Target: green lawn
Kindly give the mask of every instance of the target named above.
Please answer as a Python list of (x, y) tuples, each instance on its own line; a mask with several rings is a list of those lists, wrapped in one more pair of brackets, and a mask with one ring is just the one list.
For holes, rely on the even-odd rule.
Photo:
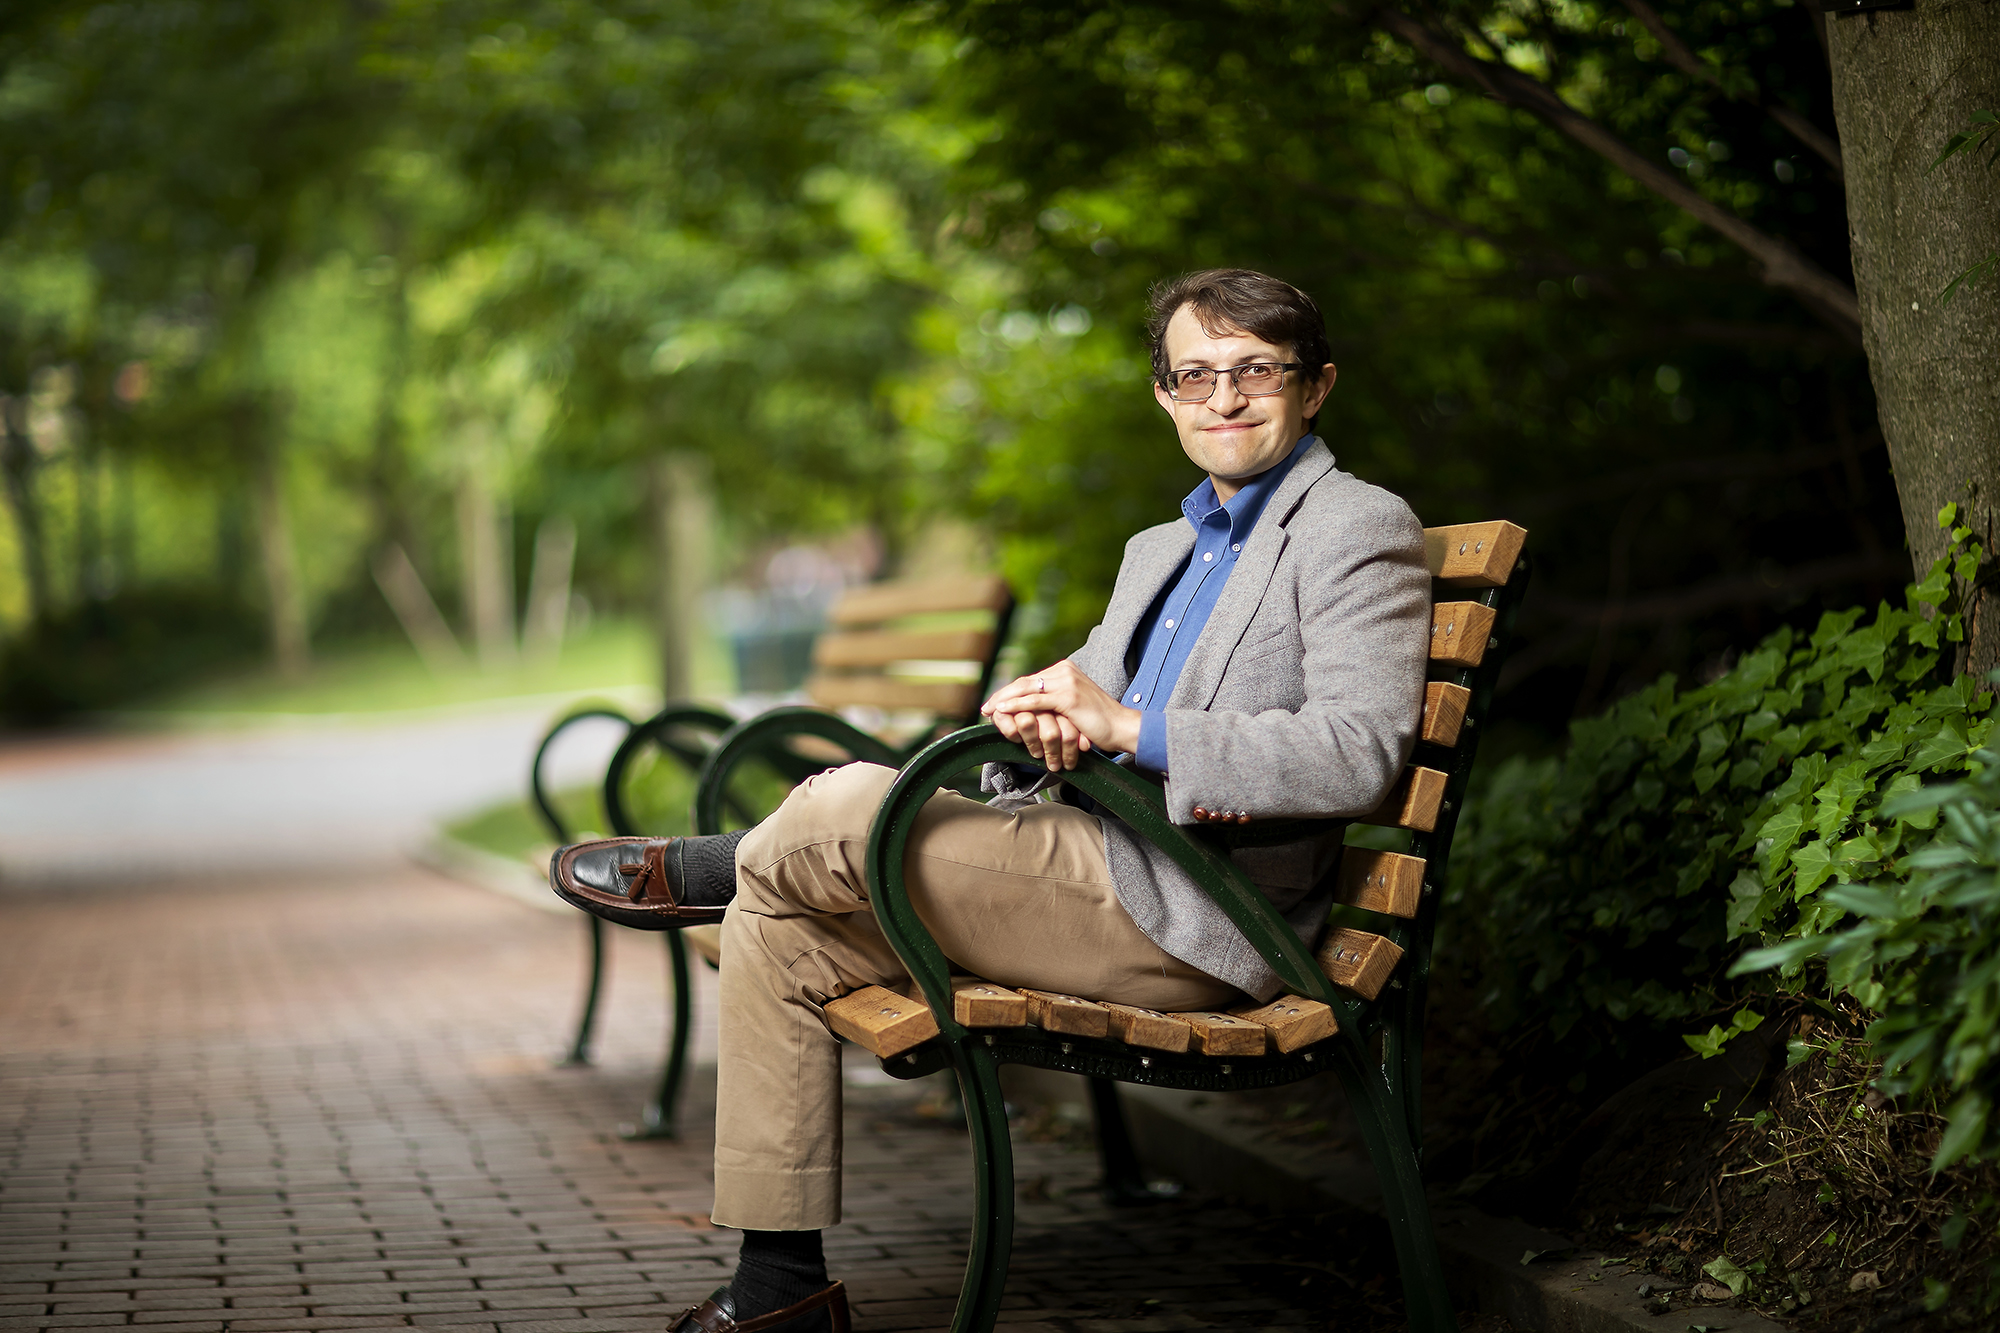
[[(405, 643), (324, 652), (304, 679), (288, 681), (267, 670), (212, 680), (155, 699), (127, 714), (135, 719), (182, 723), (215, 721), (231, 715), (372, 713), (438, 707), (517, 697), (649, 690), (658, 676), (650, 637), (641, 623), (626, 621), (602, 623), (569, 640), (556, 660), (519, 662), (486, 670), (471, 664), (447, 673), (431, 673)], [(722, 695), (731, 687), (718, 652), (704, 653), (701, 694)]]

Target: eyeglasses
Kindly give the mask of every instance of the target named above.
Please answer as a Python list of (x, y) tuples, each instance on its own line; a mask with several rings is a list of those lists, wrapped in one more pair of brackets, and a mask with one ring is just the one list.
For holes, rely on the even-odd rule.
[(1287, 372), (1303, 369), (1303, 363), (1248, 363), (1224, 369), (1200, 367), (1168, 372), (1159, 381), (1175, 402), (1205, 402), (1213, 396), (1222, 376), (1227, 375), (1237, 393), (1245, 397), (1270, 396), (1280, 393), (1285, 388)]

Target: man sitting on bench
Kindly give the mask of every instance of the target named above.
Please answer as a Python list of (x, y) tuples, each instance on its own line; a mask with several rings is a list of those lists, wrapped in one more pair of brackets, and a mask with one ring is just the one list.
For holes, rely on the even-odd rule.
[[(997, 690), (983, 712), (1042, 766), (987, 770), (988, 804), (943, 791), (925, 806), (910, 843), (908, 893), (923, 922), (958, 969), (994, 982), (1171, 1012), (1276, 995), (1279, 981), (1224, 914), (1169, 859), (1119, 821), (1064, 802), (1055, 783), (1085, 749), (1122, 757), (1160, 780), (1176, 823), (1367, 814), (1384, 799), (1414, 745), (1427, 658), (1430, 588), (1420, 524), (1403, 501), (1342, 471), (1311, 428), (1336, 378), (1321, 312), (1306, 294), (1263, 273), (1234, 269), (1198, 272), (1155, 289), (1149, 326), (1156, 394), (1189, 458), (1207, 474), (1172, 520), (1131, 537), (1104, 618), (1076, 654)], [(846, 1330), (846, 1294), (825, 1272), (819, 1232), (840, 1218), (841, 1082), (839, 1047), (820, 1017), (823, 1004), (871, 983), (899, 989), (909, 977), (870, 913), (863, 858), (872, 821), (895, 773), (858, 762), (808, 778), (757, 828), (710, 838), (603, 840), (560, 849), (551, 865), (552, 887), (570, 903), (617, 923), (655, 929), (723, 923), (714, 1223), (745, 1231), (734, 1279), (673, 1326), (677, 1332)], [(1325, 926), (1339, 834), (1287, 845), (1239, 850), (1235, 862), (1311, 945)]]

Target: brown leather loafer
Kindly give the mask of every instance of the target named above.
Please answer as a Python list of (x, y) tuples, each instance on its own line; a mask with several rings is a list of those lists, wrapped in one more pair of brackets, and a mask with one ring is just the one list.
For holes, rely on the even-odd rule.
[(669, 1326), (670, 1333), (792, 1333), (787, 1326), (797, 1321), (800, 1332), (813, 1326), (808, 1320), (822, 1309), (826, 1312), (828, 1333), (850, 1333), (850, 1318), (843, 1282), (835, 1281), (827, 1288), (783, 1309), (743, 1321), (737, 1320), (727, 1285), (719, 1289), (704, 1303), (691, 1308)]
[(726, 908), (719, 906), (684, 906), (676, 900), (673, 882), (685, 882), (677, 863), (672, 881), (668, 876), (669, 858), (679, 858), (683, 838), (618, 837), (581, 843), (558, 849), (551, 860), (550, 883), (555, 893), (572, 905), (614, 923), (641, 929), (660, 930), (721, 922)]

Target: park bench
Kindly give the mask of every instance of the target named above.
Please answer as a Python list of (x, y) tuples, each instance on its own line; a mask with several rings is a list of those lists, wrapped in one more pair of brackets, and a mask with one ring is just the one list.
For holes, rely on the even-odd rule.
[[(725, 815), (738, 826), (753, 824), (775, 806), (781, 792), (848, 756), (897, 767), (936, 736), (978, 717), (1016, 603), (1001, 577), (971, 574), (860, 585), (841, 594), (828, 612), (829, 629), (815, 639), (805, 692), (817, 707), (781, 707), (741, 723), (712, 708), (678, 701), (637, 723), (612, 708), (593, 705), (564, 716), (543, 736), (530, 769), (533, 802), (559, 845), (574, 840), (545, 786), (544, 767), (556, 740), (571, 726), (594, 718), (620, 721), (628, 729), (607, 765), (600, 792), (606, 819), (617, 836), (652, 834), (634, 799), (634, 779), (650, 762), (671, 762), (702, 778), (700, 790), (712, 790), (713, 831), (723, 831)], [(672, 1138), (692, 1026), (690, 947), (714, 965), (719, 956), (719, 927), (662, 932), (670, 971), (673, 1010), (661, 1080), (631, 1137)], [(589, 970), (582, 1012), (564, 1064), (587, 1064), (605, 976), (605, 922), (588, 914)], [(852, 724), (828, 709), (869, 708), (911, 730), (901, 745)], [(739, 781), (760, 768), (762, 783)]]
[[(1075, 1073), (1089, 1078), (1107, 1186), (1114, 1198), (1143, 1196), (1144, 1186), (1116, 1094), (1117, 1082), (1213, 1092), (1273, 1088), (1333, 1071), (1344, 1087), (1379, 1178), (1414, 1333), (1448, 1333), (1458, 1327), (1429, 1219), (1421, 1176), (1420, 1066), (1432, 938), (1453, 830), (1527, 575), (1523, 530), (1507, 522), (1426, 529), (1426, 552), (1435, 588), (1429, 674), (1418, 743), (1405, 774), (1368, 822), (1409, 831), (1407, 852), (1347, 846), (1337, 867), (1337, 900), (1369, 927), (1333, 925), (1315, 950), (1302, 942), (1226, 856), (1234, 847), (1279, 844), (1336, 830), (1348, 821), (1288, 818), (1177, 827), (1167, 819), (1161, 790), (1145, 776), (1090, 752), (1066, 780), (1170, 854), (1222, 908), (1283, 981), (1286, 991), (1271, 1004), (1189, 1014), (1162, 1014), (1068, 995), (1017, 991), (956, 973), (910, 906), (904, 883), (904, 851), (918, 812), (939, 786), (987, 762), (1033, 762), (989, 724), (969, 727), (930, 744), (903, 764), (874, 821), (866, 854), (869, 891), (877, 919), (922, 994), (918, 997), (869, 986), (826, 1004), (829, 1029), (871, 1051), (888, 1074), (905, 1079), (954, 1070), (970, 1130), (975, 1182), (974, 1232), (952, 1333), (991, 1333), (1000, 1308), (1011, 1244), (1014, 1197), (1010, 1142), (997, 1071), (1004, 1062)], [(708, 758), (711, 772), (728, 743)]]

